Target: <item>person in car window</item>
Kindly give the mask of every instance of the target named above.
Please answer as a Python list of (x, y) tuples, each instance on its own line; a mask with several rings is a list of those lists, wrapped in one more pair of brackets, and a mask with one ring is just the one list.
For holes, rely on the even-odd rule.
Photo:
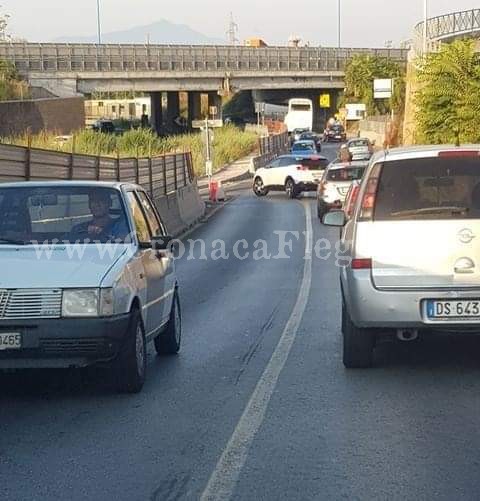
[(72, 230), (73, 237), (79, 237), (85, 239), (104, 241), (108, 241), (120, 239), (121, 240), (125, 239), (128, 234), (128, 229), (122, 214), (121, 218), (115, 219), (110, 216), (111, 200), (111, 195), (107, 192), (97, 191), (89, 195), (89, 207), (93, 217), (90, 221), (75, 226)]

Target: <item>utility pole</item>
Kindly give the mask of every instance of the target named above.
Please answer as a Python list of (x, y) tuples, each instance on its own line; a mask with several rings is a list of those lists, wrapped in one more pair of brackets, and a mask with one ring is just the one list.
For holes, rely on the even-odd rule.
[(428, 25), (427, 27), (428, 21), (428, 0), (424, 0), (424, 14), (423, 35), (423, 55), (424, 57), (427, 53), (428, 45)]
[(341, 0), (337, 0), (338, 2), (338, 48), (341, 48)]
[(227, 40), (229, 44), (235, 46), (239, 41), (237, 37), (238, 31), (238, 26), (235, 22), (233, 17), (233, 13), (231, 11), (230, 15), (230, 19), (228, 29), (226, 33), (227, 35)]
[(100, 4), (100, 0), (97, 0), (97, 21), (98, 41), (99, 46), (102, 42), (101, 29), (101, 15)]

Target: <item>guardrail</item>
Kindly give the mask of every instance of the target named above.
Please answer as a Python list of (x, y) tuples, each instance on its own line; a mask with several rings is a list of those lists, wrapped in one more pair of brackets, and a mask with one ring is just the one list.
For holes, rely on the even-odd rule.
[[(439, 42), (448, 38), (480, 31), (480, 9), (471, 9), (435, 17), (427, 20), (427, 50), (435, 50)], [(418, 52), (423, 51), (424, 22), (420, 22), (415, 28), (415, 45)]]
[(0, 144), (0, 182), (15, 181), (68, 180), (120, 181), (142, 185), (154, 199), (166, 195), (192, 183), (194, 179), (191, 153), (172, 154), (149, 158), (115, 158), (60, 152), (13, 145)]
[(291, 48), (287, 47), (277, 47), (255, 48), (232, 46), (141, 45), (48, 44), (20, 43), (0, 43), (0, 59), (12, 61), (20, 73), (37, 72), (107, 72), (144, 71), (170, 72), (179, 71), (257, 71), (261, 70), (276, 71), (320, 70), (329, 71), (343, 71), (348, 60), (355, 54), (371, 54), (406, 63), (408, 50), (402, 49), (345, 49), (314, 47)]

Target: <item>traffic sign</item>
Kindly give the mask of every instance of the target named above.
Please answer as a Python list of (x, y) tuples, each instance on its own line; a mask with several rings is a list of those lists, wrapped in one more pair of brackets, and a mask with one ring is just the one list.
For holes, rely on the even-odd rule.
[(393, 91), (393, 79), (374, 79), (374, 99), (387, 99), (392, 97)]
[(216, 120), (196, 120), (192, 121), (192, 128), (197, 128), (202, 129), (206, 127), (207, 126), (210, 128), (219, 128), (223, 127), (223, 121), (222, 119), (218, 119)]
[(326, 93), (327, 94), (321, 94), (319, 100), (320, 109), (321, 108), (330, 108), (331, 106), (331, 99), (330, 94)]

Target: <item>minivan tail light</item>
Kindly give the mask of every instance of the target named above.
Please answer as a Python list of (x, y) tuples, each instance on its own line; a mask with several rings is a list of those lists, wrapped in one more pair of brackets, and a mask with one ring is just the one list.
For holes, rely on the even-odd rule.
[(352, 269), (357, 270), (373, 269), (372, 268), (372, 259), (370, 258), (361, 258), (359, 259), (353, 259), (351, 265)]
[(346, 215), (350, 217), (352, 215), (358, 195), (360, 189), (360, 185), (356, 185), (352, 188), (352, 192), (350, 196), (349, 202), (345, 210)]
[(325, 181), (321, 181), (318, 186), (318, 192), (320, 196), (323, 196), (326, 190), (327, 182)]
[(381, 164), (376, 164), (373, 168), (368, 178), (362, 200), (360, 213), (359, 218), (364, 221), (372, 220), (373, 214), (375, 207), (376, 197), (378, 188), (380, 171), (381, 171)]
[(456, 158), (475, 157), (479, 157), (480, 155), (480, 151), (476, 150), (449, 150), (447, 151), (442, 151), (438, 153), (438, 157), (442, 158)]

